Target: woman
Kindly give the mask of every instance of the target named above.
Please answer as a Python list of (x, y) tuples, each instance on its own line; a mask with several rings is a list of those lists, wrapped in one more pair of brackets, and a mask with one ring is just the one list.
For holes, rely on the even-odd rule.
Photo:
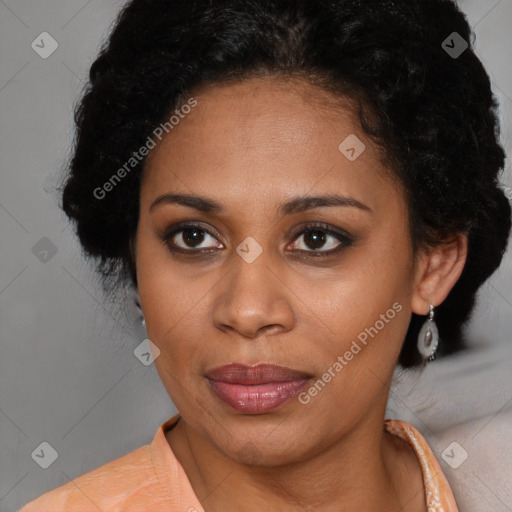
[(75, 223), (85, 253), (97, 259), (107, 287), (133, 283), (137, 288), (156, 368), (179, 414), (161, 425), (151, 443), (34, 500), (20, 511), (256, 511), (269, 510), (455, 512), (458, 505), (439, 464), (421, 433), (403, 421), (384, 419), (394, 369), (422, 367), (436, 356), (463, 349), (462, 328), (472, 310), (477, 290), (499, 265), (510, 233), (511, 208), (497, 181), (506, 156), (498, 141), (496, 107), (487, 75), (470, 44), (471, 29), (453, 1), (431, 0), (257, 0), (133, 0), (123, 9), (107, 44), (90, 69), (90, 86), (76, 112), (77, 142), (63, 194), (63, 209)]

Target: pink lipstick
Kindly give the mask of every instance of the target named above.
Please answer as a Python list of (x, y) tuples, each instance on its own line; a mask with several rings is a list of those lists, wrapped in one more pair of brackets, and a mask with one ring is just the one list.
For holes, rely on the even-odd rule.
[(247, 414), (259, 414), (267, 412), (281, 406), (299, 393), (312, 377), (305, 373), (285, 367), (269, 364), (262, 364), (251, 366), (240, 364), (230, 364), (208, 371), (206, 376), (214, 393), (227, 404), (237, 411)]

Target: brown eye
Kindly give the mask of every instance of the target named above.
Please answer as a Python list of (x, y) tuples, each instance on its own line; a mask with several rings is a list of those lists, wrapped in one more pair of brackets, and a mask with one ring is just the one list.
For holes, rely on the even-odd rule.
[(171, 231), (165, 234), (163, 238), (164, 242), (168, 245), (170, 249), (185, 252), (199, 252), (203, 250), (208, 251), (224, 247), (209, 230), (197, 225), (188, 225), (183, 225), (178, 228), (176, 227)]
[(190, 228), (182, 230), (177, 233), (182, 233), (181, 238), (185, 244), (189, 247), (196, 247), (203, 243), (206, 237), (205, 235), (205, 231), (200, 229), (194, 228)]
[[(314, 257), (321, 256), (328, 256), (333, 254), (354, 243), (349, 235), (335, 230), (325, 224), (311, 225), (302, 230), (294, 239), (294, 249), (298, 251)], [(162, 237), (170, 251), (194, 254), (203, 252), (208, 253), (225, 247), (212, 232), (201, 225), (189, 224), (174, 226)], [(297, 242), (302, 236), (303, 242)]]
[(330, 235), (328, 235), (324, 232), (319, 230), (309, 230), (303, 235), (304, 239), (305, 245), (312, 249), (320, 249), (326, 242)]
[(295, 240), (303, 239), (303, 243), (294, 242), (295, 249), (303, 252), (312, 253), (309, 255), (327, 255), (335, 253), (343, 248), (352, 244), (353, 240), (347, 235), (333, 230), (327, 225), (324, 224), (320, 225), (313, 225), (309, 226), (298, 234)]

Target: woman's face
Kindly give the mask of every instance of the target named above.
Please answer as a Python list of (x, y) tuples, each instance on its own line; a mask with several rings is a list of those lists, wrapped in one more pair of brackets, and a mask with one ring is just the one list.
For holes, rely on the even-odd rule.
[[(279, 82), (268, 78), (201, 88), (193, 96), (197, 102), (151, 152), (141, 186), (140, 216), (136, 240), (136, 265), (140, 296), (149, 338), (161, 351), (155, 362), (161, 379), (186, 424), (224, 454), (243, 463), (252, 458), (269, 465), (300, 460), (316, 454), (363, 424), (381, 424), (389, 385), (410, 320), (411, 294), (418, 278), (409, 232), (407, 205), (401, 187), (387, 175), (376, 148), (360, 128), (347, 105), (335, 104), (331, 95), (302, 82)], [(189, 198), (174, 201), (176, 195)]]

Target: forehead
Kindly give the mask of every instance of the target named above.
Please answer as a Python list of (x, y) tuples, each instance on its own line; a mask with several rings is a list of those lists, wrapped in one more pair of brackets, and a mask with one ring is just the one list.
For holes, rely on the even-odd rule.
[[(301, 80), (279, 80), (266, 77), (253, 79), (238, 83), (226, 83), (203, 86), (190, 93), (198, 104), (187, 114), (182, 116), (177, 124), (149, 154), (143, 180), (143, 195), (156, 195), (165, 189), (209, 195), (242, 200), (278, 193), (282, 196), (292, 192), (305, 194), (314, 189), (325, 192), (334, 189), (355, 194), (365, 192), (367, 197), (382, 194), (390, 185), (388, 171), (383, 165), (380, 151), (361, 130), (352, 100), (336, 96)], [(341, 149), (353, 144), (360, 156), (354, 160), (348, 159)]]

